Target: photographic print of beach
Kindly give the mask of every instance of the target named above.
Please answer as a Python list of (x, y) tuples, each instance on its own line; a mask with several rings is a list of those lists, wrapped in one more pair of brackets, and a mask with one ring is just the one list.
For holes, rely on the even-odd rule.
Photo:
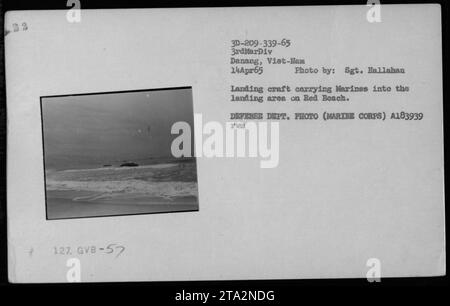
[(171, 150), (172, 141), (179, 135), (171, 133), (171, 127), (176, 122), (186, 122), (193, 128), (193, 114), (192, 91), (190, 87), (154, 90), (41, 97), (41, 101), (46, 197), (46, 211), (47, 219), (58, 219), (172, 212), (193, 211), (199, 210), (196, 163), (195, 157), (173, 157)]

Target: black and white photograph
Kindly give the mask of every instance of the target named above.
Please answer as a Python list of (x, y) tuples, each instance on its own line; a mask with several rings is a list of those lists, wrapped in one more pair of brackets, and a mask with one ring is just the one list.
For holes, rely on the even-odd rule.
[(188, 211), (198, 210), (197, 177), (195, 157), (173, 157), (171, 150), (172, 141), (178, 136), (171, 134), (171, 125), (181, 121), (193, 126), (192, 88), (180, 88), (142, 91), (45, 97), (41, 97), (43, 141), (44, 147), (47, 219), (56, 219)]
[[(45, 300), (53, 300), (54, 288), (91, 288), (96, 294), (102, 286), (109, 292), (100, 296), (117, 298), (123, 287), (144, 287), (147, 304), (196, 305), (253, 303), (280, 304), (303, 299), (301, 288), (345, 287), (440, 286), (447, 282), (447, 213), (445, 197), (445, 106), (450, 86), (445, 86), (448, 69), (448, 1), (302, 1), (298, 3), (210, 3), (194, 1), (187, 4), (83, 0), (36, 2), (0, 0), (0, 24), (3, 28), (4, 85), (0, 89), (0, 137), (3, 142), (0, 157), (4, 176), (0, 205), (0, 287), (48, 286), (52, 290)], [(80, 295), (69, 293), (64, 301)], [(128, 301), (136, 296), (123, 294)]]

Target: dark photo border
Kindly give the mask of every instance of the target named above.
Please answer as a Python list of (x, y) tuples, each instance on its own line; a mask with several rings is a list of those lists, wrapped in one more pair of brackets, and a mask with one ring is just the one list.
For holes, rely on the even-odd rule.
[[(97, 301), (104, 303), (109, 300), (129, 304), (132, 298), (142, 297), (145, 304), (178, 305), (195, 305), (195, 302), (174, 302), (174, 295), (182, 290), (193, 292), (212, 292), (220, 290), (275, 290), (276, 299), (271, 302), (239, 302), (235, 304), (273, 304), (325, 304), (329, 301), (334, 305), (340, 302), (384, 305), (393, 301), (403, 305), (409, 302), (419, 303), (424, 288), (433, 287), (432, 294), (427, 294), (423, 302), (429, 303), (440, 297), (441, 291), (448, 298), (449, 275), (434, 277), (413, 277), (381, 278), (381, 282), (369, 283), (365, 278), (313, 279), (230, 280), (224, 281), (211, 280), (193, 281), (149, 282), (126, 282), (42, 284), (8, 284), (7, 269), (6, 172), (6, 100), (4, 70), (4, 47), (1, 39), (0, 54), (3, 60), (2, 71), (2, 85), (0, 89), (0, 137), (2, 144), (0, 155), (1, 182), (0, 205), (0, 289), (5, 288), (8, 292), (15, 293), (13, 302), (18, 302), (25, 295), (21, 292), (34, 292), (33, 298), (42, 297), (48, 302), (52, 301), (65, 302), (70, 300), (82, 303)], [(133, 0), (82, 0), (82, 9), (115, 9), (217, 7), (301, 6), (350, 5), (365, 5), (367, 0), (313, 0), (247, 1), (243, 0), (215, 1), (196, 0), (186, 1), (155, 0), (150, 2)], [(448, 18), (450, 5), (448, 0), (380, 0), (380, 4), (411, 4), (436, 3), (441, 6), (441, 28), (443, 71), (443, 129), (445, 140), (450, 86), (444, 86), (448, 83), (449, 65), (449, 27)], [(4, 29), (3, 17), (5, 12), (13, 10), (67, 10), (67, 0), (45, 0), (35, 1), (13, 0), (0, 0), (2, 14), (0, 18), (0, 28)], [(54, 298), (55, 289), (64, 296), (63, 300)], [(444, 177), (447, 177), (449, 163), (444, 163)], [(445, 226), (447, 229), (448, 217), (448, 209), (445, 209)], [(448, 243), (446, 243), (446, 262), (448, 268)], [(223, 302), (219, 305), (234, 305), (234, 302)], [(444, 144), (444, 157), (448, 156), (447, 148)], [(89, 297), (79, 294), (79, 291), (89, 293)], [(389, 293), (389, 297), (382, 294)]]

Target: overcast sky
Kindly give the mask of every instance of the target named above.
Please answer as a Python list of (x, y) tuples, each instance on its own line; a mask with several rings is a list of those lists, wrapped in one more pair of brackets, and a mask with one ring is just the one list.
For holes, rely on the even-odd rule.
[(191, 89), (179, 89), (175, 90), (166, 90), (74, 96), (43, 98), (42, 103), (45, 154), (46, 168), (67, 169), (99, 166), (125, 160), (129, 161), (156, 156), (171, 156), (170, 148), (172, 140), (177, 136), (170, 133), (172, 124), (177, 121), (187, 121), (193, 128), (193, 117), (192, 94)]

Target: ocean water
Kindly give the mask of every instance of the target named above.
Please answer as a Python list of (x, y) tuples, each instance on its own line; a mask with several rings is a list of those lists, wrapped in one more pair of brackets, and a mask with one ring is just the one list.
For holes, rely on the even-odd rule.
[(60, 199), (62, 193), (69, 200), (74, 202), (93, 203), (115, 203), (119, 201), (123, 204), (152, 204), (157, 199), (169, 204), (173, 202), (178, 203), (183, 199), (198, 199), (196, 165), (195, 161), (174, 162), (163, 163), (133, 167), (124, 167), (116, 166), (85, 169), (63, 170), (46, 170), (46, 189), (49, 196), (47, 200), (52, 202), (52, 195), (58, 194)]

